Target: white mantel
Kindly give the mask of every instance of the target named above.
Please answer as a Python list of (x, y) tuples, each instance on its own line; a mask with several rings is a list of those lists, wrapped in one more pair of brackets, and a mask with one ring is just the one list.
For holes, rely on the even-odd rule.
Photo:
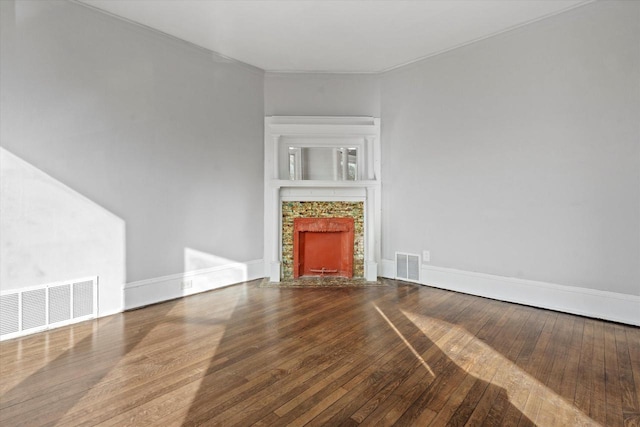
[[(380, 238), (381, 233), (380, 166), (380, 119), (371, 117), (322, 117), (300, 116), (273, 116), (265, 118), (264, 195), (264, 258), (267, 268), (265, 274), (272, 282), (279, 282), (281, 277), (282, 226), (281, 221), (282, 216), (281, 207), (283, 201), (364, 201), (365, 279), (372, 281), (377, 279), (381, 253)], [(305, 147), (358, 146), (358, 179), (354, 181), (312, 180), (293, 180), (283, 179), (283, 162), (287, 161), (288, 146)]]

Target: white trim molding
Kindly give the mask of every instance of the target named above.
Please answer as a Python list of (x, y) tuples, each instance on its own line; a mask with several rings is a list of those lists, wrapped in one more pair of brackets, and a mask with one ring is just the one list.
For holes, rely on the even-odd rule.
[[(584, 316), (640, 326), (640, 296), (556, 284), (487, 274), (433, 266), (422, 264), (420, 283), (429, 286), (509, 302)], [(391, 267), (394, 261), (384, 260), (383, 264)], [(391, 273), (390, 268), (386, 268), (384, 273)]]
[(264, 277), (264, 264), (263, 259), (245, 262), (237, 262), (215, 267), (133, 282), (126, 284), (124, 288), (124, 309), (128, 310), (211, 290), (220, 288)]

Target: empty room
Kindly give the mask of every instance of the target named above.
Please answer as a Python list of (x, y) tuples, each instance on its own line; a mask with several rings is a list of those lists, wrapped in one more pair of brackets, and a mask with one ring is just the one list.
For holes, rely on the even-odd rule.
[(640, 1), (612, 0), (0, 0), (0, 425), (5, 426), (480, 426), (640, 426)]

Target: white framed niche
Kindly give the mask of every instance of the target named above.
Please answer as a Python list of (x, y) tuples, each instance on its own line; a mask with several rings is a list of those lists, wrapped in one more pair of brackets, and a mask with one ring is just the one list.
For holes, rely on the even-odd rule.
[(282, 201), (364, 201), (364, 273), (366, 280), (377, 280), (380, 257), (381, 210), (380, 195), (380, 119), (371, 117), (295, 116), (271, 116), (265, 118), (264, 163), (264, 243), (265, 274), (272, 282), (279, 282), (281, 277), (282, 243)]
[(289, 142), (287, 138), (283, 138), (279, 143), (284, 146), (279, 148), (279, 152), (287, 156), (287, 159), (280, 159), (280, 179), (299, 180), (318, 180), (353, 181), (361, 179), (361, 172), (363, 168), (362, 156), (358, 154), (363, 152), (362, 144), (355, 142), (349, 144), (337, 146), (337, 142), (332, 144), (324, 141), (312, 141), (305, 142), (293, 141)]

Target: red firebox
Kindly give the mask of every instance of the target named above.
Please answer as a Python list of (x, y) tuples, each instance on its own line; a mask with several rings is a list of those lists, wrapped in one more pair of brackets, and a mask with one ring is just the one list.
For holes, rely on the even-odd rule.
[(334, 276), (351, 278), (353, 274), (354, 228), (354, 218), (294, 218), (294, 255), (294, 278), (305, 276)]

